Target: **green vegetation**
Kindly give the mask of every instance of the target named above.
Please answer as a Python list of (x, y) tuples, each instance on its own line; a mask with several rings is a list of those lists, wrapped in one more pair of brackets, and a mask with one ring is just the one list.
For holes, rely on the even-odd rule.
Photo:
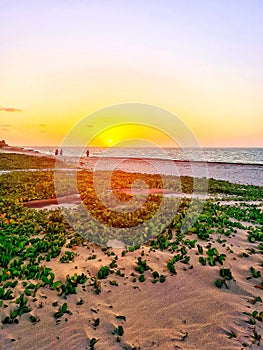
[(76, 253), (70, 251), (66, 251), (63, 256), (60, 257), (60, 262), (65, 263), (67, 263), (71, 261), (71, 262), (75, 260), (74, 259), (76, 255)]
[(117, 315), (116, 318), (120, 320), (126, 321), (126, 317), (121, 315)]
[(59, 318), (65, 314), (67, 313), (70, 314), (70, 312), (67, 308), (67, 303), (63, 303), (63, 305), (59, 308), (59, 312), (58, 310), (54, 315), (55, 318)]
[(95, 349), (94, 346), (99, 340), (100, 339), (93, 338), (91, 339), (90, 340), (90, 345), (89, 343), (90, 350), (94, 350)]
[(138, 273), (142, 274), (146, 271), (150, 269), (150, 268), (147, 264), (146, 260), (142, 260), (142, 259), (140, 256), (137, 260), (137, 265), (139, 265), (135, 267), (135, 271), (140, 272)]
[(251, 277), (246, 278), (249, 279), (253, 277), (253, 278), (257, 278), (261, 277), (261, 272), (257, 270), (253, 267), (250, 267), (250, 271), (252, 275), (251, 276)]
[(229, 289), (229, 287), (227, 283), (227, 281), (233, 280), (233, 277), (230, 269), (225, 268), (221, 268), (220, 271), (220, 276), (223, 278), (215, 280), (215, 285), (219, 288), (221, 288), (224, 284), (226, 288)]
[(110, 272), (110, 270), (108, 266), (105, 266), (101, 267), (97, 274), (98, 279), (106, 279)]
[(31, 169), (54, 169), (55, 166), (65, 168), (69, 166), (59, 160), (45, 156), (33, 156), (21, 154), (9, 153), (0, 153), (0, 170), (8, 170)]

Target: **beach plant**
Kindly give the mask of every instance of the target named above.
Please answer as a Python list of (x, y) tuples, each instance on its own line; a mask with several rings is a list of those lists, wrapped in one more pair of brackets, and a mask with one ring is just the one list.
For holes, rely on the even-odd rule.
[(248, 231), (248, 241), (251, 243), (255, 243), (257, 241), (263, 241), (263, 234), (260, 230), (256, 229), (253, 228), (253, 227), (249, 230)]
[(118, 284), (116, 280), (111, 280), (110, 283), (110, 285), (114, 286), (118, 286)]
[(63, 316), (65, 314), (71, 314), (71, 313), (68, 309), (67, 303), (63, 303), (63, 304), (59, 309), (54, 315), (55, 318), (59, 318)]
[[(248, 320), (244, 321), (247, 323), (251, 325), (255, 325), (256, 323), (256, 322), (255, 318), (251, 317), (249, 317)], [(244, 314), (250, 315), (249, 314), (244, 312)]]
[(167, 262), (167, 266), (168, 270), (172, 273), (170, 274), (175, 274), (173, 275), (177, 274), (174, 264), (176, 260), (174, 258), (170, 260)]
[(145, 281), (145, 277), (144, 274), (141, 274), (138, 279), (139, 279), (139, 280), (141, 283)]
[(100, 294), (101, 292), (101, 284), (97, 277), (91, 277), (90, 281), (90, 285), (94, 287), (94, 293), (96, 294)]
[(220, 271), (220, 276), (223, 278), (215, 280), (215, 284), (218, 288), (222, 288), (223, 284), (228, 290), (229, 288), (227, 282), (228, 281), (232, 280), (233, 278), (231, 270), (227, 268), (221, 268)]
[(88, 260), (94, 260), (98, 257), (97, 256), (96, 254), (92, 254), (92, 255), (88, 257)]
[(186, 239), (184, 242), (184, 244), (186, 244), (190, 249), (195, 248), (195, 246), (197, 242), (196, 238), (195, 240)]
[(201, 265), (205, 266), (207, 261), (206, 262), (206, 258), (202, 257), (199, 257), (198, 260), (201, 264)]
[(118, 334), (116, 335), (121, 336), (124, 334), (124, 330), (122, 326), (121, 325), (119, 326), (115, 329), (114, 334)]
[(15, 300), (15, 301), (18, 306), (17, 308), (10, 312), (10, 316), (6, 316), (2, 321), (3, 325), (4, 324), (10, 323), (8, 324), (14, 323), (18, 323), (18, 319), (17, 318), (18, 316), (22, 316), (24, 313), (28, 313), (32, 310), (27, 306), (27, 301), (29, 300), (25, 297), (23, 293)]
[(13, 295), (13, 291), (10, 289), (5, 290), (4, 286), (3, 288), (2, 286), (0, 289), (0, 299), (5, 300), (12, 300), (14, 298)]
[(96, 328), (99, 326), (100, 322), (100, 318), (96, 318), (93, 323), (93, 327)]
[(154, 284), (158, 282), (163, 283), (165, 282), (165, 277), (164, 275), (160, 275), (159, 272), (155, 271), (153, 271), (152, 274), (153, 280), (152, 278), (152, 283)]
[(44, 283), (44, 285), (52, 285), (55, 277), (53, 272), (51, 272), (51, 269), (45, 270), (45, 272), (46, 273), (41, 274), (42, 271), (43, 273), (43, 269), (44, 269), (46, 268), (44, 267), (41, 272), (40, 271), (40, 276), (42, 280)]
[(95, 348), (94, 349), (95, 344), (101, 339), (91, 338), (90, 341), (89, 346), (90, 350), (94, 350)]
[(160, 275), (160, 280), (159, 278), (160, 283), (164, 283), (166, 279), (167, 278), (163, 275)]
[(254, 305), (255, 304), (258, 302), (262, 302), (262, 298), (259, 296), (256, 297), (250, 300), (250, 303)]
[(122, 315), (116, 315), (116, 318), (120, 320), (126, 321), (126, 317)]
[(154, 279), (159, 278), (159, 273), (157, 271), (153, 271), (152, 274), (152, 276)]
[(184, 255), (186, 256), (182, 256), (182, 259), (179, 261), (184, 264), (188, 264), (190, 260), (190, 256)]
[(218, 278), (215, 282), (215, 285), (219, 288), (221, 288), (223, 285), (224, 283), (227, 289), (228, 287), (224, 281), (225, 280), (219, 279)]
[(140, 245), (131, 245), (133, 246), (129, 246), (128, 249), (129, 252), (132, 252), (140, 248)]
[(253, 277), (253, 278), (257, 278), (261, 277), (261, 272), (257, 270), (253, 267), (251, 266), (250, 268), (251, 276), (250, 276), (246, 278), (249, 279)]
[(123, 274), (119, 268), (116, 272), (116, 275), (122, 277), (126, 276), (125, 275), (124, 272)]
[(150, 242), (151, 250), (156, 249), (162, 250), (166, 250), (169, 246), (169, 241), (165, 235), (161, 233), (154, 239), (150, 240)]
[(217, 249), (218, 248), (212, 247), (214, 248), (208, 248), (208, 249), (206, 253), (208, 256), (208, 262), (210, 266), (215, 266), (217, 262), (222, 265), (223, 265), (223, 261), (225, 260), (226, 255), (224, 254), (220, 254)]
[(207, 227), (203, 227), (199, 226), (198, 228), (198, 232), (197, 235), (199, 239), (204, 240), (208, 240), (210, 238), (210, 234), (212, 230), (211, 229)]
[(232, 280), (233, 278), (231, 271), (229, 268), (221, 268), (220, 271), (220, 276), (224, 278), (226, 280)]
[(253, 343), (258, 344), (256, 345), (260, 346), (262, 336), (261, 338), (261, 334), (259, 334), (254, 328), (253, 330), (253, 336), (252, 334), (253, 339)]
[(111, 265), (109, 265), (112, 270), (114, 267), (118, 267), (117, 266), (116, 260), (118, 259), (114, 259), (110, 264)]
[(65, 263), (73, 262), (76, 255), (76, 254), (75, 252), (67, 251), (66, 251), (63, 256), (60, 257), (60, 262)]
[(123, 257), (126, 256), (127, 252), (127, 250), (122, 250), (121, 256)]
[(40, 319), (32, 315), (29, 317), (30, 322), (33, 324), (35, 324), (40, 321)]
[(186, 255), (187, 253), (186, 247), (184, 246), (182, 246), (181, 250), (180, 248), (181, 252), (182, 255)]
[(147, 264), (146, 260), (142, 260), (142, 258), (140, 257), (138, 258), (137, 259), (137, 265), (139, 265), (135, 267), (135, 271), (140, 272), (138, 273), (142, 274), (146, 271), (150, 269), (150, 268)]
[(106, 279), (110, 272), (110, 270), (108, 266), (105, 266), (101, 267), (97, 274), (98, 279)]
[(73, 276), (66, 275), (66, 283), (64, 283), (61, 281), (55, 281), (55, 282), (51, 284), (51, 288), (56, 290), (59, 296), (63, 295), (76, 294), (77, 292), (76, 288), (78, 285), (79, 284), (84, 284), (87, 280), (87, 276), (83, 273), (79, 275), (75, 273)]
[(80, 235), (76, 233), (73, 237), (71, 237), (69, 242), (66, 245), (67, 249), (68, 248), (74, 249), (77, 246), (83, 246), (85, 242), (85, 238)]
[(229, 335), (229, 339), (236, 338), (237, 338), (237, 332), (233, 330), (232, 330), (227, 334)]
[(199, 254), (203, 254), (203, 247), (199, 244), (197, 244), (198, 252)]
[(262, 322), (263, 318), (263, 311), (257, 312), (259, 311), (255, 310), (251, 313), (252, 318), (253, 317), (257, 320), (261, 322)]

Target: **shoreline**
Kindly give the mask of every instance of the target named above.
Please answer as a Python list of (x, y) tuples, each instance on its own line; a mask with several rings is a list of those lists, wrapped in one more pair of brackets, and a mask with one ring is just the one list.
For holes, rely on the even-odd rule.
[(94, 156), (90, 155), (89, 157), (83, 156), (79, 157), (75, 156), (49, 154), (36, 150), (22, 147), (14, 146), (8, 146), (10, 145), (0, 148), (0, 152), (5, 151), (2, 153), (13, 153), (29, 155), (36, 155), (43, 156), (54, 159), (59, 158), (73, 161), (77, 159), (81, 160), (82, 162), (91, 160), (96, 162), (98, 159), (111, 160), (119, 160), (142, 161), (147, 161), (172, 162), (180, 164), (180, 163), (185, 164), (194, 163), (192, 164), (209, 165), (209, 166), (216, 165), (214, 166), (220, 165), (224, 166), (228, 165), (239, 166), (263, 167), (263, 163), (257, 163), (233, 162), (214, 161), (204, 160), (184, 160), (171, 158), (145, 157), (147, 156), (139, 157), (134, 157), (112, 156), (108, 156), (104, 157), (98, 156)]
[(11, 146), (0, 149), (0, 154), (21, 154), (54, 161), (58, 163), (58, 168), (63, 168), (62, 163), (69, 167), (74, 168), (77, 170), (81, 169), (90, 171), (99, 170), (112, 171), (112, 169), (120, 170), (130, 173), (134, 173), (157, 174), (171, 176), (189, 176), (195, 178), (212, 178), (218, 180), (228, 181), (232, 183), (242, 184), (246, 185), (263, 186), (263, 176), (262, 178), (263, 169), (263, 165), (246, 165), (232, 163), (194, 162), (160, 160), (152, 158), (136, 158), (114, 157), (107, 157), (103, 158), (97, 157), (83, 157), (79, 159), (75, 157), (49, 155), (42, 153), (17, 147), (9, 147)]

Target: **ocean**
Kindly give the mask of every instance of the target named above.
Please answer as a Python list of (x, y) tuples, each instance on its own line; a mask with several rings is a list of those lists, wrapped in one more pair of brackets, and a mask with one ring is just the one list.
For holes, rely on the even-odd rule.
[[(119, 147), (99, 148), (89, 148), (89, 159), (82, 152), (82, 148), (76, 147), (67, 147), (63, 149), (63, 156), (67, 159), (77, 162), (81, 154), (84, 158), (83, 166), (88, 168), (107, 169), (111, 170), (114, 168), (126, 171), (134, 172), (159, 173), (166, 175), (173, 175), (203, 177), (208, 177), (221, 180), (225, 180), (236, 183), (249, 184), (263, 186), (263, 148), (204, 148), (200, 149), (192, 148), (187, 148), (183, 150), (178, 148), (153, 148), (131, 147), (123, 148)], [(36, 150), (43, 154), (54, 155), (57, 147), (24, 147), (26, 148)], [(99, 161), (96, 166), (97, 159)]]

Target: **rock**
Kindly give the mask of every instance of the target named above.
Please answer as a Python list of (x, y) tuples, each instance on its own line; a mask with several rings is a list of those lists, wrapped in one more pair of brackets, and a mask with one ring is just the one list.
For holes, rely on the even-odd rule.
[(5, 140), (1, 140), (3, 141), (0, 141), (0, 148), (2, 148), (8, 146), (8, 145)]

